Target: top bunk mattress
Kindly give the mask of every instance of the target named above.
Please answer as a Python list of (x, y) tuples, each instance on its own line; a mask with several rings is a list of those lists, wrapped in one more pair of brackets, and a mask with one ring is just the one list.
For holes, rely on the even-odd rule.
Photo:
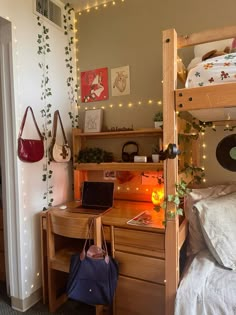
[(217, 57), (211, 58), (199, 63), (194, 67), (189, 70), (187, 78), (185, 85), (186, 88), (190, 88), (197, 87), (213, 85), (228, 83), (236, 82), (236, 53), (232, 53), (224, 55)]

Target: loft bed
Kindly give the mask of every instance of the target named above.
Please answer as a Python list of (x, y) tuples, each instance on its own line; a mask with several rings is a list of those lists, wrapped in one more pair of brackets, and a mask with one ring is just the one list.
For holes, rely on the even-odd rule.
[[(183, 222), (177, 215), (167, 217), (166, 224), (165, 250), (166, 256), (165, 276), (166, 286), (166, 314), (185, 315), (201, 315), (235, 314), (236, 297), (235, 299), (236, 273), (232, 271), (236, 262), (235, 243), (236, 235), (232, 242), (234, 247), (233, 249), (224, 242), (230, 254), (222, 259), (213, 254), (215, 248), (210, 239), (207, 245), (201, 231), (200, 222), (201, 215), (204, 219), (206, 212), (201, 209), (209, 209), (210, 214), (213, 208), (209, 198), (216, 198), (214, 206), (221, 205), (225, 211), (232, 210), (235, 218), (236, 184), (234, 185), (221, 185), (209, 188), (203, 188), (199, 191), (193, 189), (191, 198), (197, 194), (199, 204), (191, 203), (185, 202), (185, 214), (186, 218)], [(170, 143), (178, 143), (178, 125), (177, 112), (188, 112), (201, 121), (203, 116), (205, 121), (224, 121), (229, 118), (235, 120), (236, 100), (236, 76), (232, 82), (225, 83), (223, 79), (219, 84), (198, 84), (189, 88), (187, 68), (182, 65), (182, 61), (178, 54), (183, 48), (226, 39), (232, 39), (236, 37), (236, 26), (230, 26), (179, 37), (174, 29), (163, 31), (163, 111), (164, 123), (163, 142), (165, 147)], [(193, 230), (199, 232), (204, 245), (199, 251), (190, 256), (193, 262), (189, 262), (180, 278), (180, 250), (187, 237), (194, 242)], [(165, 187), (165, 195), (175, 194), (175, 184), (183, 177), (178, 172), (178, 159), (165, 160), (164, 167), (164, 172), (166, 180)], [(179, 77), (186, 87), (179, 88), (178, 79)], [(226, 193), (231, 203), (227, 205), (224, 199)], [(225, 264), (224, 259), (229, 258), (230, 255), (231, 263)], [(168, 212), (175, 211), (174, 207), (170, 206)], [(198, 276), (193, 284), (192, 282), (196, 272)], [(223, 235), (224, 231), (218, 231), (216, 235)], [(210, 286), (206, 279), (211, 279)], [(202, 229), (206, 228), (202, 222)], [(186, 300), (189, 300), (189, 304), (185, 304)], [(203, 235), (209, 235), (208, 231)], [(218, 207), (219, 212), (223, 209)]]

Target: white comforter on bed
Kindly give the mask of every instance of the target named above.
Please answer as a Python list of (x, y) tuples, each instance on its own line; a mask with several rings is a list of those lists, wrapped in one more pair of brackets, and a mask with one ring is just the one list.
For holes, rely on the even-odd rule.
[(208, 59), (204, 61), (199, 63), (189, 71), (185, 86), (187, 88), (212, 85), (225, 83), (236, 82), (236, 53), (232, 53), (225, 55)]
[(175, 315), (236, 315), (236, 272), (223, 268), (217, 263), (208, 250), (203, 250), (197, 254), (185, 272), (177, 292), (175, 310)]

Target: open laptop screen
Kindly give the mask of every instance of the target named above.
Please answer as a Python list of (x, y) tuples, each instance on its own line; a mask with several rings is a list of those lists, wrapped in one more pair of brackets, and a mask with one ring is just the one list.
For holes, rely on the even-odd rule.
[(100, 207), (108, 208), (112, 207), (113, 203), (114, 182), (97, 182), (85, 181), (83, 185), (82, 198), (82, 207), (97, 207), (102, 208)]

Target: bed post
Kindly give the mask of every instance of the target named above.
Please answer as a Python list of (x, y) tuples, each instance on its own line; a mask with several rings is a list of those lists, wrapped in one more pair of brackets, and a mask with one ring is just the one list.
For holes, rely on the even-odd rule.
[[(177, 86), (177, 35), (174, 29), (163, 31), (163, 109), (163, 117), (164, 129), (163, 136), (164, 150), (169, 143), (178, 144), (177, 129), (177, 120), (175, 111), (174, 96), (174, 92)], [(179, 225), (179, 221), (178, 216), (171, 218), (166, 215), (165, 246), (165, 278), (166, 292), (165, 315), (174, 315), (174, 307), (176, 292), (179, 280), (179, 251), (178, 247)], [(166, 196), (170, 194), (175, 194), (175, 185), (178, 180), (178, 158), (165, 160), (164, 165), (165, 193)], [(175, 211), (175, 209), (168, 206), (168, 211)]]

